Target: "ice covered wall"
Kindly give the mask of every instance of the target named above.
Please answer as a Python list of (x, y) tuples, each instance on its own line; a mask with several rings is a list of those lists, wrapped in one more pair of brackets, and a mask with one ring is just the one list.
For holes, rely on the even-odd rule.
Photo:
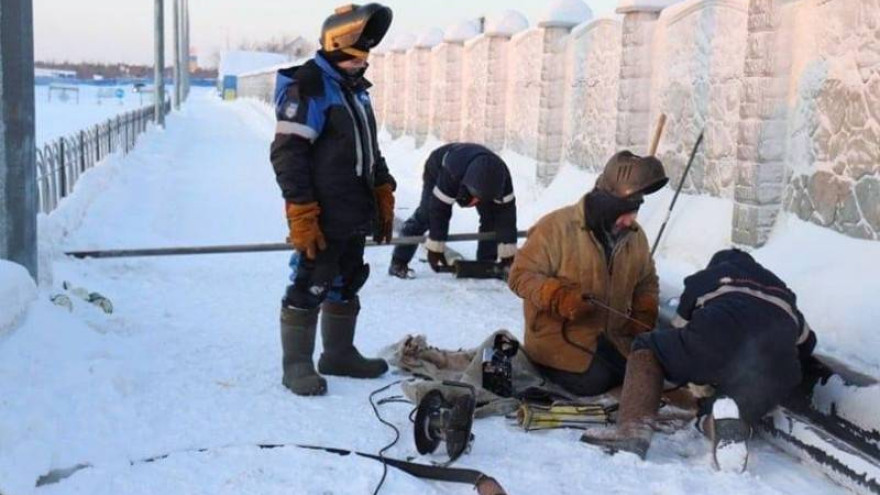
[(431, 49), (442, 41), (442, 32), (438, 29), (433, 29), (422, 34), (417, 40), (415, 45), (406, 54), (406, 91), (405, 96), (406, 134), (414, 136), (416, 140), (417, 146), (421, 146), (427, 138), (430, 126), (431, 86), (432, 73), (431, 54)]
[(385, 91), (386, 87), (385, 80), (385, 54), (384, 50), (372, 50), (369, 60), (370, 65), (365, 75), (373, 85), (369, 90), (375, 116), (377, 122), (377, 126), (381, 128), (384, 124), (385, 118)]
[(676, 186), (700, 129), (705, 129), (704, 140), (684, 190), (733, 200), (732, 241), (738, 245), (759, 246), (766, 242), (779, 214), (784, 211), (854, 237), (880, 240), (880, 0), (622, 0), (618, 9), (624, 21), (589, 21), (589, 8), (579, 0), (557, 0), (533, 28), (522, 31), (496, 28), (510, 23), (488, 18), (483, 35), (472, 22), (463, 22), (445, 31), (442, 43), (431, 48), (428, 77), (420, 54), (395, 52), (380, 57), (378, 112), (393, 135), (412, 134), (423, 140), (425, 102), (429, 102), (428, 132), (445, 141), (470, 140), (484, 143), (495, 149), (506, 148), (535, 159), (538, 184), (550, 183), (565, 160), (587, 168), (599, 168), (617, 148), (644, 154), (660, 111), (669, 116), (658, 152)]
[(414, 44), (416, 40), (412, 34), (407, 33), (400, 35), (394, 39), (385, 55), (386, 70), (385, 75), (386, 95), (396, 95), (392, 98), (386, 98), (385, 106), (386, 118), (385, 125), (392, 137), (397, 138), (405, 133), (407, 116), (407, 101), (406, 94), (408, 85), (407, 52)]
[(599, 170), (616, 150), (615, 143), (618, 86), (620, 62), (621, 24), (616, 20), (601, 19), (574, 28), (568, 43), (566, 58), (567, 73), (565, 86), (566, 94), (565, 108), (564, 159), (572, 163), (591, 170)]
[(653, 65), (652, 48), (655, 28), (660, 11), (660, 7), (648, 6), (630, 6), (625, 9), (618, 9), (618, 13), (623, 14), (620, 72), (618, 87), (617, 108), (616, 144), (618, 149), (628, 149), (638, 154), (647, 153), (650, 129), (651, 93), (651, 82)]
[(788, 77), (788, 98), (791, 102), (788, 127), (789, 141), (786, 156), (790, 178), (784, 191), (784, 208), (801, 218), (858, 238), (880, 239), (880, 0), (805, 0), (780, 9), (781, 32), (792, 39), (791, 71)]
[(528, 28), (528, 21), (523, 15), (515, 11), (509, 10), (487, 18), (484, 34), (465, 43), (464, 48), (463, 75), (462, 140), (482, 143), (494, 150), (499, 151), (505, 146), (505, 137), (507, 117), (508, 68), (509, 48), (512, 36)]
[(537, 179), (539, 184), (546, 185), (552, 181), (559, 169), (563, 153), (563, 139), (565, 111), (564, 107), (565, 95), (565, 60), (566, 46), (571, 29), (575, 27), (576, 23), (557, 20), (549, 20), (538, 23), (542, 33), (540, 85), (540, 98), (538, 110), (537, 145)]
[(691, 0), (663, 10), (656, 27), (653, 46), (652, 110), (649, 122), (653, 126), (660, 112), (667, 114), (667, 121), (657, 154), (664, 164), (673, 184), (678, 184), (700, 130), (704, 130), (704, 138), (685, 183), (685, 191), (703, 193), (732, 199), (737, 160), (738, 125), (747, 29), (746, 25), (748, 0)]
[(504, 147), (505, 137), (508, 45), (511, 38), (503, 35), (482, 35), (464, 44), (463, 80), (469, 83), (463, 87), (464, 103), (462, 109), (462, 140), (482, 143), (494, 150), (499, 151)]
[(543, 32), (540, 28), (533, 28), (516, 35), (512, 38), (509, 47), (510, 51), (508, 61), (509, 65), (507, 95), (506, 143), (509, 148), (523, 155), (535, 157), (537, 153), (537, 130), (541, 91), (541, 59)]

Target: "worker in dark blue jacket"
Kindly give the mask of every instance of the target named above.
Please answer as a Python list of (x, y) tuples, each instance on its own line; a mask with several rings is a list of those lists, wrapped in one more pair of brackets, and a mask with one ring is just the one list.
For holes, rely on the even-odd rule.
[[(479, 232), (496, 232), (495, 240), (481, 241), (478, 246), (477, 259), (485, 261), (500, 259), (501, 263), (509, 266), (516, 252), (517, 229), (516, 220), (516, 203), (509, 169), (500, 157), (484, 146), (472, 143), (451, 143), (433, 150), (425, 163), (421, 201), (415, 212), (404, 224), (399, 234), (406, 236), (422, 235), (427, 231), (429, 235), (426, 244), (429, 264), (436, 272), (448, 267), (445, 251), (453, 205), (457, 203), (460, 207), (476, 207), (480, 218)], [(402, 278), (409, 278), (413, 274), (408, 265), (415, 253), (417, 247), (400, 245), (395, 248), (388, 274)]]
[(376, 125), (368, 90), (370, 83), (364, 78), (369, 50), (382, 40), (391, 22), (392, 14), (389, 8), (374, 3), (361, 6), (351, 5), (340, 8), (323, 23), (320, 49), (313, 59), (300, 66), (279, 71), (276, 86), (276, 132), (271, 148), (271, 160), (284, 200), (289, 229), (288, 240), (296, 250), (290, 261), (292, 284), (288, 286), (281, 306), (281, 338), (283, 353), (283, 384), (294, 393), (301, 395), (320, 395), (326, 393), (326, 380), (315, 371), (312, 359), (315, 346), (317, 321), (320, 311), (323, 348), (317, 370), (324, 374), (369, 378), (380, 376), (388, 369), (385, 360), (364, 358), (353, 345), (356, 321), (360, 308), (358, 293), (369, 275), (369, 267), (363, 260), (366, 235), (371, 233), (378, 244), (390, 242), (392, 232), (395, 183), (379, 150)]
[(802, 363), (808, 359), (816, 344), (816, 338), (796, 304), (796, 296), (782, 280), (743, 251), (731, 249), (716, 252), (706, 268), (686, 278), (672, 328), (661, 329), (639, 335), (633, 343), (627, 364), (616, 432), (586, 432), (582, 440), (617, 450), (626, 450), (644, 456), (650, 444), (652, 419), (659, 406), (663, 380), (680, 385), (690, 383), (712, 387), (714, 393), (701, 403), (702, 420), (697, 424), (712, 440), (716, 468), (742, 472), (747, 460), (746, 443), (756, 422), (789, 395), (802, 380)]

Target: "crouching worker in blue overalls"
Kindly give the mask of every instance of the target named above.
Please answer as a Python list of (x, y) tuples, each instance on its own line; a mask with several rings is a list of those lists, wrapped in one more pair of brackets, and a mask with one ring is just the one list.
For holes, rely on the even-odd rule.
[(285, 202), (290, 235), (287, 240), (297, 249), (291, 259), (292, 275), (281, 306), (281, 339), (283, 354), (283, 384), (297, 395), (321, 395), (327, 392), (326, 380), (316, 372), (313, 362), (317, 325), (320, 312), (323, 350), (318, 363), (318, 371), (326, 375), (374, 378), (386, 373), (388, 366), (384, 360), (364, 358), (352, 344), (360, 306), (358, 292), (369, 276), (369, 267), (363, 260), (366, 234), (372, 233), (377, 243), (390, 243), (393, 217), (395, 183), (378, 148), (375, 118), (367, 90), (371, 84), (364, 78), (369, 50), (381, 41), (391, 23), (391, 9), (378, 4), (341, 7), (324, 22), (320, 49), (305, 65), (279, 70), (276, 88), (276, 133), (271, 149), (271, 159)]
[[(400, 231), (401, 236), (419, 236), (428, 231), (428, 239), (425, 245), (428, 251), (428, 261), (433, 271), (442, 271), (450, 267), (445, 255), (445, 243), (448, 238), (453, 205), (457, 203), (462, 208), (476, 207), (479, 217), (479, 233), (495, 232), (495, 239), (479, 241), (476, 257), (481, 261), (498, 261), (504, 266), (511, 266), (517, 249), (516, 203), (510, 173), (506, 163), (497, 155), (484, 146), (473, 143), (450, 143), (436, 149), (428, 157), (424, 166), (421, 200), (413, 215), (405, 221)], [(397, 245), (393, 252), (388, 274), (404, 279), (411, 278), (413, 274), (409, 264), (418, 247), (414, 245)]]

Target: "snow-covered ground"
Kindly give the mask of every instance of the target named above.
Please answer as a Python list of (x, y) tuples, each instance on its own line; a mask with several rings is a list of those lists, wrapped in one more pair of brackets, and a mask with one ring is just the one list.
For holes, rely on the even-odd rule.
[[(383, 471), (376, 462), (291, 448), (259, 450), (257, 443), (310, 443), (375, 452), (394, 436), (372, 416), (368, 393), (399, 378), (392, 374), (370, 381), (329, 377), (329, 396), (307, 399), (292, 395), (281, 386), (278, 306), (288, 275), (286, 253), (80, 261), (59, 256), (53, 249), (137, 247), (280, 241), (287, 235), (281, 200), (267, 156), (274, 124), (271, 111), (253, 102), (222, 103), (209, 91), (194, 91), (183, 111), (170, 115), (165, 132), (149, 131), (131, 155), (112, 158), (89, 173), (51, 216), (41, 218), (40, 235), (51, 276), (29, 304), (27, 283), (6, 280), (16, 268), (0, 265), (1, 285), (24, 294), (9, 329), (0, 333), (0, 491), (4, 494), (371, 493)], [(747, 475), (718, 474), (710, 466), (708, 445), (693, 428), (657, 439), (645, 463), (627, 455), (610, 457), (577, 441), (578, 431), (524, 433), (500, 418), (476, 421), (474, 449), (457, 463), (495, 475), (510, 493), (815, 494), (846, 493), (822, 476), (763, 443), (757, 441)], [(409, 333), (425, 333), (434, 345), (455, 348), (475, 345), (494, 329), (507, 328), (521, 336), (521, 303), (498, 281), (457, 281), (416, 264), (418, 279), (405, 281), (385, 276), (390, 249), (373, 248), (366, 255), (375, 272), (362, 291), (363, 306), (356, 342), (369, 355)], [(870, 290), (868, 256), (876, 255), (878, 246), (807, 230), (813, 226), (783, 222), (777, 240), (757, 253), (761, 261), (774, 261), (799, 292), (826, 348), (875, 364), (877, 344), (865, 326), (858, 341), (842, 333), (872, 320), (870, 314), (832, 322), (847, 310), (878, 311), (851, 300), (841, 309), (835, 303)], [(707, 198), (684, 198), (669, 228), (661, 259), (663, 277), (674, 279), (703, 263), (728, 237), (730, 206)], [(514, 169), (521, 229), (554, 207), (572, 202), (591, 186), (595, 177), (567, 166), (547, 191), (533, 186), (534, 165), (525, 158), (505, 154)], [(417, 150), (410, 139), (385, 142), (384, 152), (400, 184), (398, 214), (405, 218), (416, 204), (422, 161), (436, 142)], [(72, 313), (47, 301), (66, 281), (102, 293), (115, 303), (113, 315), (75, 298)], [(474, 493), (470, 487), (421, 481), (391, 470), (382, 493)], [(416, 455), (406, 405), (384, 405), (382, 415), (403, 430), (401, 441), (387, 453), (398, 458)], [(643, 214), (649, 232), (655, 232), (671, 193), (666, 191), (649, 199)], [(57, 483), (35, 489), (35, 479), (49, 471), (86, 463), (94, 466)], [(453, 231), (472, 230), (476, 220), (474, 212), (455, 210)], [(828, 274), (832, 258), (855, 280)], [(129, 462), (171, 453), (155, 463)], [(455, 245), (465, 255), (473, 246)]]
[[(75, 92), (68, 92), (66, 97), (53, 90), (50, 101), (49, 85), (35, 85), (36, 132), (35, 141), (39, 147), (59, 137), (69, 135), (100, 123), (125, 112), (152, 105), (152, 93), (135, 93), (133, 85), (107, 86), (98, 86), (81, 84), (73, 86), (79, 91), (79, 102)], [(118, 89), (122, 90), (122, 99), (115, 96)]]

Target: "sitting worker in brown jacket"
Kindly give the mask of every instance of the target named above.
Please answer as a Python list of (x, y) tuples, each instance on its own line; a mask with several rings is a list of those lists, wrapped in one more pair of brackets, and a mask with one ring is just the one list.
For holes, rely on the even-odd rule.
[(635, 336), (654, 327), (658, 313), (658, 280), (645, 233), (635, 221), (643, 196), (661, 189), (668, 181), (660, 161), (653, 157), (641, 157), (623, 150), (611, 158), (591, 191), (575, 204), (553, 211), (542, 218), (531, 228), (527, 240), (516, 256), (509, 275), (509, 287), (523, 299), (525, 316), (524, 349), (532, 362), (538, 366), (547, 379), (576, 395), (597, 395), (622, 384), (629, 348)]

